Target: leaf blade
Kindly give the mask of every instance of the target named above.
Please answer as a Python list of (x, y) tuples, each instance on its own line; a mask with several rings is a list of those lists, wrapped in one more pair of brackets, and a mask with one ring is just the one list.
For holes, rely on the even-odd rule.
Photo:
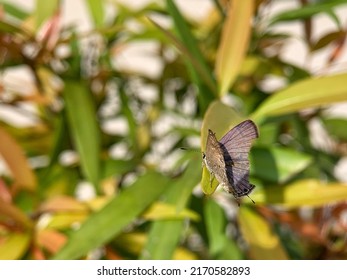
[[(184, 225), (184, 221), (180, 220), (163, 220), (161, 221), (157, 221), (152, 224), (147, 243), (144, 248), (141, 255), (140, 259), (154, 259), (158, 260), (167, 259), (172, 259), (182, 233)], [(201, 176), (201, 172), (197, 165), (196, 161), (191, 161), (182, 177), (174, 183), (166, 193), (166, 202), (172, 204), (176, 204), (178, 208), (176, 208), (177, 213), (180, 213), (188, 202), (188, 201), (193, 189), (198, 183)]]
[[(128, 224), (132, 221), (157, 198), (166, 188), (168, 181), (166, 177), (155, 172), (148, 172), (137, 180), (134, 184), (128, 187), (117, 196), (111, 200), (108, 204), (99, 211), (92, 214), (82, 225), (79, 230), (72, 233), (67, 243), (52, 259), (76, 259), (82, 256), (91, 250), (109, 241), (112, 237), (116, 235)], [(156, 186), (149, 189), (148, 186)]]
[(246, 0), (244, 1), (234, 1), (230, 6), (227, 19), (223, 27), (221, 42), (217, 51), (217, 55), (215, 69), (219, 87), (219, 96), (225, 95), (232, 84), (235, 80), (241, 68), (242, 63), (246, 55), (248, 49), (248, 45), (251, 33), (251, 24), (254, 8), (254, 0)]
[(239, 213), (238, 218), (243, 236), (249, 245), (249, 257), (252, 259), (268, 260), (272, 260), (289, 259), (284, 249), (281, 244), (278, 236), (274, 233), (269, 224), (263, 217), (254, 211), (250, 208), (246, 206), (241, 205)]
[(67, 81), (63, 93), (65, 99), (69, 128), (81, 160), (81, 168), (83, 173), (88, 180), (96, 186), (98, 186), (100, 167), (99, 161), (100, 143), (99, 133), (95, 110), (91, 94), (85, 85), (76, 81)]
[(316, 78), (309, 78), (298, 82), (274, 94), (270, 97), (252, 114), (251, 118), (258, 120), (258, 121), (267, 116), (273, 116), (286, 114), (309, 108), (313, 108), (338, 102), (347, 100), (347, 90), (345, 86), (345, 82), (347, 78), (347, 74), (340, 74), (338, 75), (328, 76)]

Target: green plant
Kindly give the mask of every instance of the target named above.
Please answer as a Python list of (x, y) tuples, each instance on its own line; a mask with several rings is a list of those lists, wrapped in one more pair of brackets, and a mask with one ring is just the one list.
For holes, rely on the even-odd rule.
[[(29, 127), (20, 127), (1, 119), (0, 134), (0, 152), (10, 172), (2, 174), (0, 181), (0, 259), (65, 259), (88, 258), (95, 248), (104, 248), (99, 257), (109, 259), (278, 259), (345, 258), (347, 250), (345, 239), (346, 226), (341, 218), (346, 208), (347, 186), (336, 178), (333, 172), (337, 162), (346, 152), (345, 118), (331, 118), (324, 109), (330, 104), (347, 100), (346, 73), (315, 77), (309, 70), (292, 65), (282, 59), (280, 45), (291, 39), (291, 35), (276, 31), (275, 26), (291, 21), (301, 22), (305, 29), (303, 41), (313, 57), (317, 51), (333, 46), (326, 68), (334, 63), (345, 44), (346, 32), (333, 9), (346, 1), (320, 1), (267, 18), (264, 9), (276, 1), (213, 1), (215, 7), (205, 22), (192, 22), (182, 16), (174, 1), (168, 0), (161, 5), (151, 3), (136, 10), (111, 2), (86, 0), (94, 26), (90, 32), (79, 33), (75, 26), (60, 26), (61, 8), (58, 2), (37, 1), (35, 11), (30, 13), (8, 2), (1, 1), (4, 13), (0, 21), (1, 67), (3, 73), (23, 65), (33, 77), (33, 82), (24, 82), (14, 87), (2, 82), (1, 105), (36, 121)], [(201, 150), (205, 149), (207, 128), (213, 129), (219, 138), (234, 125), (249, 117), (258, 124), (260, 135), (251, 152), (251, 181), (257, 186), (252, 196), (256, 204), (245, 198), (238, 209), (232, 197), (207, 189), (207, 173), (201, 167), (201, 154), (180, 151), (180, 147), (190, 145), (190, 140), (201, 136)], [(144, 74), (119, 69), (113, 60), (120, 50), (135, 42), (157, 42), (156, 54), (163, 66), (162, 74), (154, 78)], [(333, 138), (334, 147), (324, 150), (312, 145), (310, 125), (314, 121), (320, 121)], [(312, 39), (312, 19), (321, 13), (329, 14), (337, 29), (317, 40)], [(96, 198), (83, 201), (76, 199), (80, 181), (91, 183)], [(266, 91), (262, 84), (271, 74), (285, 81), (285, 87), (277, 92)], [(111, 119), (125, 120), (126, 132), (110, 132), (103, 127)], [(140, 88), (149, 86), (155, 90), (156, 96), (152, 99), (145, 98)], [(104, 13), (104, 5), (117, 8), (117, 15), (109, 20)], [(160, 132), (158, 127), (168, 115), (175, 124)], [(123, 148), (124, 157), (114, 157), (110, 151), (115, 144)], [(172, 20), (172, 28), (164, 28), (154, 16)], [(79, 155), (66, 162), (61, 158), (71, 149)], [(135, 32), (128, 24), (135, 21), (139, 27)], [(34, 107), (35, 112), (22, 107), (23, 103)], [(158, 151), (159, 143), (167, 145), (165, 151)], [(234, 106), (223, 103), (226, 98), (232, 99)], [(201, 180), (200, 192), (192, 192)], [(203, 196), (201, 189), (209, 193)], [(37, 166), (28, 163), (37, 161)]]

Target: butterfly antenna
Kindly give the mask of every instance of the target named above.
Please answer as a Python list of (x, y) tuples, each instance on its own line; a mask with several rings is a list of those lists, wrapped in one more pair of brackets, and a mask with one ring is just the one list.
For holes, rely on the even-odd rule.
[(181, 150), (189, 151), (200, 152), (202, 152), (200, 150), (196, 149), (189, 148), (185, 147), (180, 147)]
[(248, 195), (247, 196), (253, 203), (254, 204), (255, 204), (254, 200)]

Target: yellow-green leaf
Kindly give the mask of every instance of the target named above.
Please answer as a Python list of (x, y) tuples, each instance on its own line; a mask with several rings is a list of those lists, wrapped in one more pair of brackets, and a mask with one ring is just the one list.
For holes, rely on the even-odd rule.
[(54, 12), (58, 9), (60, 1), (56, 0), (50, 1), (41, 0), (37, 0), (36, 3), (35, 19), (36, 21), (36, 28), (39, 28), (41, 25), (43, 23), (49, 18), (53, 15)]
[(51, 229), (68, 229), (72, 227), (72, 225), (75, 225), (80, 224), (85, 221), (88, 217), (88, 214), (85, 212), (75, 212), (77, 213), (71, 212), (66, 212), (64, 213), (60, 213), (54, 214), (45, 226), (44, 228)]
[(246, 240), (249, 245), (249, 257), (252, 259), (265, 260), (267, 259), (274, 260), (289, 259), (285, 251), (280, 242), (279, 238), (273, 231), (269, 223), (260, 215), (256, 212), (246, 206), (241, 205), (239, 213), (238, 219), (244, 239)]
[(347, 88), (346, 86), (347, 74), (343, 74), (314, 78), (309, 78), (298, 82), (274, 94), (270, 97), (253, 113), (252, 118), (256, 120), (260, 120), (266, 116), (282, 115), (298, 111), (303, 109), (320, 107), (326, 105), (347, 100)]
[(0, 260), (13, 260), (20, 259), (21, 257), (26, 251), (30, 243), (30, 234), (28, 233), (12, 233), (8, 236), (3, 238), (1, 238), (0, 243)]
[(261, 191), (255, 192), (252, 196), (258, 205), (258, 203), (274, 204), (289, 208), (308, 206), (317, 207), (325, 205), (329, 203), (335, 203), (347, 200), (347, 183), (322, 183), (321, 181), (314, 179), (308, 179), (304, 180), (300, 180), (288, 185), (268, 188), (265, 188)]
[(226, 105), (217, 99), (216, 101), (212, 102), (205, 114), (202, 124), (201, 133), (201, 146), (203, 151), (205, 150), (207, 137), (208, 133), (208, 129), (213, 130), (216, 134), (217, 139), (219, 139), (229, 130), (234, 126), (241, 122), (244, 118), (237, 113), (234, 109)]
[(211, 183), (210, 178), (210, 174), (206, 167), (207, 166), (203, 166), (203, 169), (201, 183), (202, 191), (207, 195), (213, 194), (218, 186), (219, 184), (219, 182), (215, 179), (213, 179)]
[(199, 215), (195, 212), (188, 209), (182, 209), (182, 210), (178, 212), (177, 210), (177, 206), (172, 204), (167, 203), (157, 202), (152, 205), (143, 215), (144, 218), (149, 220), (182, 219), (188, 218), (191, 219), (195, 221), (199, 220)]
[(104, 13), (105, 15), (104, 9), (104, 5), (103, 7), (104, 1), (92, 0), (87, 0), (86, 3), (89, 9), (89, 12), (94, 23), (95, 27), (100, 28), (103, 26), (104, 22)]
[(254, 7), (254, 0), (236, 0), (231, 3), (228, 13), (227, 19), (224, 23), (221, 42), (217, 53), (216, 64), (215, 66), (217, 79), (219, 84), (219, 95), (221, 96), (227, 93), (228, 90), (236, 78), (240, 69), (248, 48), (248, 45), (251, 32), (251, 24)]

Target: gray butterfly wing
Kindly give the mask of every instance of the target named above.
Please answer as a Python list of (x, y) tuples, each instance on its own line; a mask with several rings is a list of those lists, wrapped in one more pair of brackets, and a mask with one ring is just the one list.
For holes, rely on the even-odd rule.
[(259, 134), (256, 125), (250, 120), (246, 120), (235, 127), (225, 134), (219, 142), (223, 151), (225, 160), (226, 172), (229, 183), (229, 188), (236, 198), (249, 194), (255, 186), (249, 183), (249, 161), (248, 157), (251, 146), (253, 140), (257, 138)]

